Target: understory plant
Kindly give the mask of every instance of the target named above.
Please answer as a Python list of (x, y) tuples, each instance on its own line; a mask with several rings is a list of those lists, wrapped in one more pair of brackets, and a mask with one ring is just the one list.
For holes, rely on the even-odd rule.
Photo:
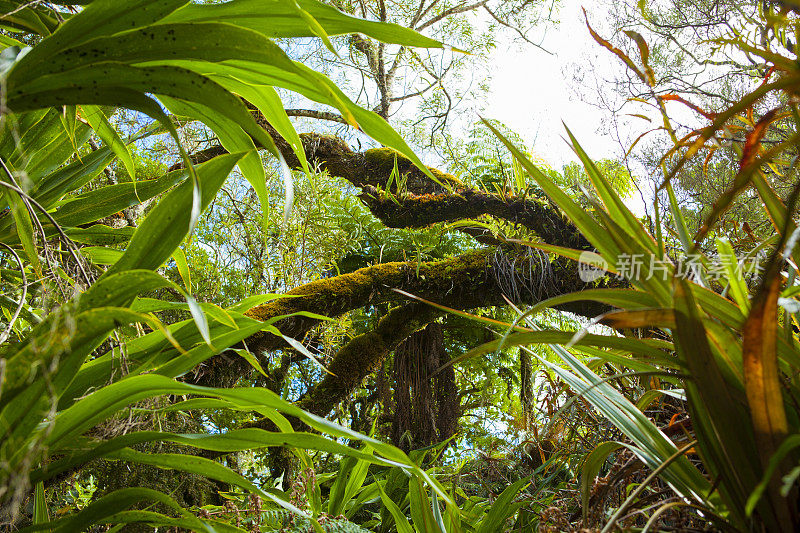
[[(797, 62), (775, 51), (797, 28), (796, 7), (784, 7), (780, 13), (765, 6), (762, 14), (776, 33), (774, 40), (750, 40), (742, 34), (718, 43), (755, 55), (766, 63), (767, 76), (758, 87), (722, 111), (703, 113), (711, 123), (678, 139), (662, 106), (665, 127), (675, 144), (662, 159), (663, 177), (654, 197), (655, 222), (649, 231), (639, 216), (634, 215), (568, 130), (572, 147), (581, 161), (593, 187), (584, 193), (589, 210), (566, 194), (518, 148), (487, 122), (529, 175), (593, 245), (595, 253), (529, 242), (532, 246), (579, 261), (591, 275), (617, 277), (621, 287), (592, 289), (548, 299), (521, 313), (504, 338), (463, 354), (462, 360), (512, 345), (528, 352), (533, 344), (549, 346), (557, 357), (537, 359), (619, 430), (624, 439), (600, 443), (583, 461), (581, 485), (584, 519), (593, 511), (587, 505), (610, 458), (628, 449), (649, 472), (604, 519), (604, 532), (636, 523), (651, 531), (671, 512), (685, 508), (700, 523), (709, 523), (723, 531), (790, 531), (798, 528), (798, 448), (800, 441), (798, 303), (798, 243), (797, 206), (800, 187), (796, 173), (799, 116), (796, 99), (800, 78)], [(733, 131), (743, 133), (742, 144), (733, 144), (739, 158), (732, 187), (724, 192), (695, 231), (676, 201), (673, 178), (692, 158), (712, 155), (730, 140)], [(722, 215), (740, 195), (756, 195), (773, 231), (766, 239), (751, 242), (746, 250), (732, 244), (719, 224)], [(579, 331), (545, 330), (535, 318), (543, 309), (586, 299), (605, 303), (611, 311)], [(639, 64), (593, 32), (595, 39), (620, 57), (644, 83), (655, 83), (648, 62), (648, 48), (640, 34), (627, 32), (640, 49)], [(660, 398), (679, 402), (682, 414), (658, 422), (644, 411)], [(781, 197), (772, 185), (776, 179), (793, 184), (790, 193)], [(745, 272), (757, 257), (761, 260), (756, 277)], [(634, 393), (619, 384), (634, 379)], [(659, 199), (665, 199), (668, 213), (661, 213)]]
[[(233, 0), (224, 4), (197, 4), (184, 0), (87, 1), (55, 2), (56, 7), (21, 1), (0, 2), (1, 88), (0, 147), (0, 242), (4, 291), (0, 301), (4, 318), (0, 352), (0, 523), (27, 523), (27, 531), (81, 531), (101, 525), (120, 527), (132, 523), (206, 531), (244, 531), (209, 514), (193, 514), (167, 492), (128, 486), (73, 507), (63, 516), (49, 516), (46, 501), (48, 489), (69, 478), (80, 480), (80, 472), (96, 459), (183, 472), (212, 480), (264, 502), (264, 510), (281, 509), (323, 532), (320, 505), (299, 506), (284, 489), (252, 482), (214, 458), (224, 454), (285, 446), (309, 469), (308, 449), (338, 454), (369, 464), (395, 467), (452, 506), (449, 494), (401, 450), (305, 412), (265, 388), (214, 388), (187, 384), (185, 377), (194, 369), (226, 349), (261, 368), (242, 341), (258, 332), (281, 335), (273, 324), (246, 316), (244, 312), (277, 296), (255, 295), (224, 309), (192, 298), (185, 257), (180, 248), (235, 166), (250, 183), (265, 209), (268, 205), (267, 177), (257, 149), (262, 147), (281, 160), (273, 135), (288, 143), (306, 169), (305, 152), (275, 89), (285, 89), (338, 109), (348, 122), (420, 165), (420, 161), (382, 118), (353, 104), (328, 78), (289, 58), (272, 38), (318, 37), (329, 44), (328, 35), (358, 32), (390, 43), (439, 48), (441, 44), (402, 27), (357, 19), (319, 2)], [(231, 410), (267, 418), (272, 430), (252, 428), (219, 433), (200, 426), (195, 434), (140, 429), (124, 420), (165, 409), (203, 420), (202, 412)], [(130, 143), (147, 143), (160, 134), (173, 138), (184, 162), (162, 177), (138, 180)], [(200, 121), (218, 136), (227, 153), (199, 164), (188, 157), (176, 128), (180, 120)], [(153, 119), (145, 128), (122, 133), (109, 118), (120, 107)], [(147, 201), (148, 213), (138, 227), (115, 228), (108, 220)], [(168, 260), (177, 265), (186, 284), (179, 287), (158, 272)], [(164, 325), (155, 313), (181, 310), (191, 318)], [(132, 181), (116, 182), (107, 169), (114, 162), (127, 171)], [(179, 302), (153, 298), (161, 289), (179, 297)], [(178, 398), (164, 409), (159, 397)], [(179, 446), (184, 453), (164, 453)]]

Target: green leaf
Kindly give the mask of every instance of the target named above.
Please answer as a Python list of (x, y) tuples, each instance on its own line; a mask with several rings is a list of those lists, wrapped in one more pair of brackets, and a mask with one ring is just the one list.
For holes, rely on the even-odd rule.
[(526, 477), (516, 481), (504, 489), (502, 493), (497, 497), (489, 511), (476, 530), (476, 533), (491, 533), (497, 531), (501, 531), (506, 529), (506, 521), (518, 510), (519, 505), (512, 504), (513, 500), (522, 489), (530, 483), (530, 479)]
[(107, 147), (103, 147), (98, 150), (82, 156), (81, 160), (69, 164), (41, 178), (32, 188), (29, 193), (36, 201), (48, 209), (65, 194), (81, 187), (99, 175), (113, 160), (115, 154)]
[(266, 85), (252, 85), (241, 82), (233, 77), (219, 81), (225, 87), (244, 98), (252, 104), (262, 113), (269, 123), (289, 144), (305, 172), (310, 172), (307, 162), (303, 145), (299, 135), (287, 115), (282, 101), (274, 88)]
[(720, 261), (725, 270), (727, 280), (734, 300), (744, 313), (750, 310), (749, 291), (738, 264), (737, 258), (732, 246), (728, 240), (717, 238), (716, 243)]
[(63, 106), (60, 116), (64, 132), (72, 145), (74, 150), (77, 151), (76, 139), (75, 138), (75, 133), (77, 118), (77, 110), (76, 106)]
[(442, 531), (434, 517), (432, 509), (432, 503), (422, 482), (418, 477), (412, 476), (409, 480), (409, 496), (411, 508), (411, 514), (414, 525), (417, 531), (434, 533), (436, 532), (447, 533)]
[(337, 516), (344, 513), (346, 506), (356, 494), (361, 487), (367, 475), (370, 462), (363, 459), (359, 459), (352, 457), (348, 457), (342, 460), (328, 499), (328, 514), (332, 516)]
[(677, 352), (693, 377), (685, 384), (689, 405), (689, 409), (703, 459), (713, 471), (722, 475), (720, 491), (735, 511), (732, 518), (740, 522), (747, 497), (758, 482), (757, 466), (747, 458), (757, 456), (752, 433), (739, 429), (742, 423), (750, 425), (749, 415), (743, 407), (745, 402), (743, 394), (725, 380), (715, 359), (695, 301), (686, 280), (678, 279), (675, 283), (675, 312), (676, 322), (675, 337)]
[(11, 75), (24, 76), (34, 68), (64, 50), (84, 43), (94, 38), (134, 29), (154, 23), (179, 8), (189, 3), (189, 0), (132, 0), (124, 2), (118, 2), (114, 0), (95, 0), (81, 12), (81, 16), (71, 17), (51, 36), (41, 41), (21, 60), (15, 66)]
[[(254, 428), (229, 431), (217, 434), (182, 434), (167, 432), (151, 431), (135, 432), (105, 441), (96, 441), (84, 438), (76, 438), (69, 441), (68, 445), (60, 448), (62, 456), (32, 473), (32, 480), (49, 480), (70, 469), (74, 469), (91, 461), (140, 444), (155, 442), (169, 442), (192, 447), (196, 449), (224, 453), (263, 449), (278, 446), (318, 451), (345, 456), (344, 461), (363, 461), (367, 464), (385, 464), (370, 454), (354, 449), (324, 436), (306, 432), (294, 432), (286, 419), (281, 417), (284, 430), (272, 432)], [(193, 409), (230, 409), (242, 406), (235, 403), (206, 399), (197, 399), (184, 402), (180, 409), (186, 411)], [(256, 406), (247, 406), (245, 410), (255, 410)]]
[(670, 210), (681, 243), (686, 254), (691, 254), (694, 249), (693, 243), (685, 220), (678, 204), (671, 183), (667, 183), (666, 188), (668, 194)]
[(54, 214), (54, 218), (61, 226), (76, 226), (90, 223), (118, 213), (124, 209), (137, 205), (160, 194), (185, 180), (187, 171), (175, 171), (157, 179), (142, 181), (135, 183), (122, 183), (108, 186), (82, 194), (66, 202), (59, 207)]
[(99, 246), (92, 246), (88, 247), (83, 247), (78, 251), (94, 264), (99, 265), (112, 265), (118, 261), (123, 255), (123, 251), (111, 248)]
[(284, 0), (234, 0), (223, 4), (213, 5), (192, 5), (178, 11), (166, 18), (164, 22), (209, 21), (226, 22), (250, 28), (270, 37), (305, 37), (319, 36), (318, 31), (310, 26), (307, 18), (296, 16), (298, 6), (316, 20), (327, 35), (341, 35), (359, 32), (384, 42), (416, 47), (441, 48), (442, 43), (424, 36), (414, 31), (395, 24), (388, 24), (356, 18), (346, 14), (329, 5), (313, 0), (299, 0), (295, 3)]
[(80, 310), (112, 306), (128, 306), (137, 295), (160, 288), (169, 287), (177, 290), (177, 285), (151, 270), (129, 270), (127, 271), (108, 275), (99, 280), (80, 296), (78, 302)]
[(469, 359), (497, 351), (501, 348), (533, 344), (571, 344), (575, 346), (594, 346), (614, 349), (649, 357), (657, 361), (667, 358), (667, 354), (663, 350), (671, 349), (671, 343), (652, 339), (640, 339), (589, 334), (580, 336), (579, 340), (574, 340), (576, 332), (553, 330), (541, 330), (543, 331), (519, 332), (508, 334), (505, 339), (500, 339), (483, 344), (464, 353), (452, 359), (449, 364), (457, 364)]
[(0, 12), (5, 13), (0, 23), (3, 27), (30, 32), (34, 34), (45, 36), (49, 35), (58, 24), (56, 20), (44, 12), (41, 8), (34, 5), (26, 7), (21, 6), (19, 2), (5, 1), (0, 2)]
[[(52, 402), (60, 397), (75, 377), (86, 358), (115, 328), (131, 323), (142, 322), (157, 328), (161, 324), (150, 316), (134, 313), (127, 309), (112, 307), (101, 307), (73, 315), (61, 316), (53, 314), (34, 328), (11, 354), (6, 354), (7, 366), (3, 394), (0, 398), (0, 433), (8, 437), (0, 442), (8, 454), (14, 454), (11, 464), (24, 455), (27, 448), (18, 446), (22, 439), (28, 439), (33, 430), (46, 416)], [(42, 368), (51, 369), (53, 360), (59, 363), (54, 371), (50, 370), (46, 380), (41, 377)], [(58, 343), (53, 344), (53, 339), (59, 339)]]
[(129, 508), (135, 504), (144, 501), (158, 502), (186, 516), (191, 516), (188, 512), (184, 511), (174, 499), (160, 492), (151, 489), (141, 488), (125, 488), (113, 492), (100, 498), (79, 512), (49, 523), (26, 528), (21, 531), (35, 531), (50, 530), (56, 533), (66, 533), (78, 531), (85, 531), (95, 524), (101, 523), (110, 516), (116, 513)]
[(45, 490), (43, 482), (38, 482), (36, 486), (34, 497), (33, 514), (33, 524), (45, 524), (50, 521), (46, 500)]
[[(131, 227), (113, 228), (100, 224), (96, 224), (86, 228), (62, 228), (69, 238), (77, 243), (93, 245), (103, 245), (103, 246), (124, 244), (128, 242), (134, 234), (135, 228)], [(46, 228), (46, 234), (50, 235), (54, 228)]]
[(263, 295), (252, 295), (237, 303), (229, 307), (229, 310), (237, 312), (244, 313), (255, 307), (276, 299), (298, 297), (293, 295), (275, 294), (267, 294)]
[(590, 242), (597, 247), (603, 257), (617, 257), (621, 254), (618, 247), (609, 236), (607, 231), (603, 228), (587, 213), (585, 209), (570, 198), (567, 194), (539, 169), (515, 146), (505, 137), (488, 121), (483, 120), (484, 124), (498, 137), (509, 150), (515, 158), (542, 189), (564, 212)]
[(40, 263), (36, 246), (34, 240), (34, 230), (30, 212), (25, 201), (15, 192), (11, 190), (6, 190), (6, 197), (10, 205), (12, 216), (15, 222), (17, 235), (21, 243), (26, 256), (35, 270), (40, 271)]
[(172, 257), (176, 264), (180, 276), (184, 284), (184, 287), (188, 293), (192, 294), (191, 274), (184, 251), (180, 248), (176, 248), (172, 255)]
[[(539, 361), (553, 371), (580, 395), (592, 405), (635, 444), (630, 449), (651, 469), (657, 468), (661, 462), (672, 456), (677, 450), (676, 446), (638, 409), (623, 395), (610, 384), (598, 376), (579, 360), (562, 347), (557, 345), (550, 346), (568, 366), (567, 370), (540, 357)], [(710, 490), (710, 483), (684, 455), (663, 472), (662, 477), (680, 494), (688, 498), (710, 503), (714, 505), (714, 498), (709, 498)]]
[(205, 342), (213, 349), (207, 321), (205, 315), (195, 299), (191, 295), (186, 295), (186, 301), (194, 321)]
[[(138, 228), (122, 258), (107, 271), (104, 277), (125, 270), (158, 268), (174, 251), (183, 240), (190, 230), (191, 207), (193, 203), (193, 187), (191, 182), (185, 182), (165, 196), (149, 214)], [(202, 202), (200, 208), (202, 212), (210, 203), (234, 166), (244, 154), (230, 154), (215, 158), (197, 168), (198, 178), (200, 182)]]
[(248, 364), (266, 378), (269, 378), (268, 374), (266, 373), (261, 365), (257, 359), (249, 350), (245, 349), (235, 349), (231, 350), (246, 360)]
[(584, 521), (586, 520), (589, 512), (589, 502), (593, 483), (607, 459), (609, 455), (618, 450), (623, 445), (613, 441), (607, 441), (599, 444), (584, 458), (581, 473), (581, 499)]
[(96, 106), (85, 105), (81, 107), (81, 116), (87, 121), (98, 136), (114, 153), (122, 162), (132, 179), (135, 181), (136, 175), (134, 161), (128, 148), (115, 129), (110, 123), (101, 109)]
[(186, 516), (178, 518), (174, 518), (150, 511), (121, 511), (105, 518), (104, 522), (108, 524), (117, 524), (119, 528), (122, 524), (141, 523), (154, 527), (163, 526), (171, 529), (176, 527), (180, 530), (189, 530), (213, 533), (247, 533), (246, 530), (237, 527), (220, 521), (204, 519), (206, 520), (200, 520), (193, 516)]
[(217, 135), (222, 146), (229, 152), (246, 152), (238, 164), (240, 170), (256, 192), (266, 215), (269, 209), (269, 192), (267, 186), (267, 178), (261, 158), (251, 137), (235, 122), (203, 106), (180, 101), (172, 98), (162, 97), (162, 101), (173, 113), (201, 120), (205, 124)]
[(313, 362), (317, 366), (323, 371), (328, 374), (333, 375), (303, 344), (296, 340), (290, 337), (283, 335), (281, 335), (284, 340), (293, 348), (305, 356)]
[(299, 73), (283, 72), (277, 77), (275, 70), (268, 66), (242, 61), (230, 61), (223, 63), (203, 65), (203, 72), (224, 86), (226, 78), (236, 78), (243, 82), (255, 85), (273, 85), (291, 90), (318, 102), (336, 107), (351, 125), (357, 125), (363, 132), (382, 144), (396, 150), (411, 161), (433, 181), (438, 181), (403, 139), (385, 120), (375, 113), (362, 108), (353, 102), (328, 78), (299, 63), (295, 64)]
[(565, 128), (575, 150), (582, 162), (585, 169), (611, 217), (622, 227), (628, 237), (636, 242), (644, 249), (653, 254), (658, 253), (656, 244), (644, 228), (641, 223), (630, 211), (602, 173), (584, 151), (570, 130)]
[(389, 510), (394, 521), (394, 523), (398, 533), (414, 533), (414, 529), (402, 511), (392, 499), (385, 493), (383, 486), (385, 482), (376, 481), (384, 507)]

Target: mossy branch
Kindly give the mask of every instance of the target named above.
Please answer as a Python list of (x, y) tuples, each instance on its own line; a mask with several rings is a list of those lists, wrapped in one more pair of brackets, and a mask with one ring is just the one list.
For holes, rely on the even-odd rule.
[[(459, 310), (505, 305), (504, 295), (521, 304), (534, 303), (550, 297), (580, 290), (588, 286), (580, 280), (575, 263), (563, 258), (550, 259), (528, 248), (486, 248), (443, 260), (418, 263), (414, 261), (382, 263), (347, 274), (311, 282), (288, 292), (286, 297), (251, 309), (247, 314), (262, 321), (287, 316), (274, 324), (283, 334), (301, 340), (320, 320), (296, 314), (306, 312), (334, 318), (358, 308), (377, 304), (405, 302), (405, 298), (392, 289), (396, 288), (440, 304)], [(241, 376), (249, 371), (247, 363), (240, 358), (213, 358), (193, 382), (198, 384), (219, 386), (217, 375)], [(247, 339), (247, 346), (258, 354), (286, 347), (283, 338), (264, 332)], [(562, 309), (593, 318), (608, 309), (597, 302), (575, 302)]]
[(338, 351), (328, 369), (331, 373), (309, 391), (299, 402), (300, 407), (319, 416), (325, 416), (354, 391), (362, 383), (364, 379), (377, 370), (386, 357), (403, 341), (413, 333), (423, 328), (443, 313), (434, 308), (423, 304), (412, 303), (393, 309), (381, 319), (373, 330), (354, 338)]
[[(310, 283), (287, 293), (294, 296), (254, 308), (247, 314), (262, 321), (299, 311), (312, 311), (329, 316), (336, 316), (353, 309), (372, 304), (403, 301), (403, 297), (392, 289), (398, 288), (443, 305), (461, 310), (505, 304), (504, 296), (521, 303), (531, 303), (554, 296), (580, 290), (586, 286), (579, 278), (574, 262), (559, 258), (549, 262), (545, 255), (526, 249), (515, 254), (503, 249), (486, 249), (445, 260), (419, 264), (412, 262), (384, 263), (332, 278)], [(300, 407), (323, 417), (358, 387), (403, 340), (442, 314), (439, 310), (423, 304), (411, 303), (394, 309), (381, 319), (374, 330), (356, 337), (338, 351), (328, 369), (334, 375), (326, 375), (299, 403)], [(317, 321), (311, 318), (299, 316), (280, 321), (277, 325), (282, 332), (300, 339)], [(561, 308), (588, 317), (595, 316), (608, 309), (597, 302), (577, 302)], [(263, 333), (247, 342), (262, 351), (282, 347), (282, 339)]]
[[(288, 292), (286, 297), (251, 309), (247, 314), (262, 321), (306, 311), (334, 318), (355, 309), (374, 304), (403, 301), (403, 297), (391, 289), (396, 288), (449, 307), (460, 309), (505, 305), (503, 294), (517, 297), (518, 303), (534, 303), (542, 299), (583, 289), (587, 285), (580, 280), (575, 263), (562, 257), (550, 261), (544, 256), (532, 257), (530, 249), (505, 250), (489, 248), (475, 251), (443, 260), (428, 262), (388, 262), (361, 269), (351, 273), (311, 282)], [(276, 325), (283, 334), (300, 339), (320, 321), (306, 316), (295, 316), (279, 321)], [(283, 347), (283, 340), (270, 334), (262, 333), (248, 340), (248, 346), (259, 351), (267, 351)], [(570, 306), (569, 310), (592, 318), (603, 310), (596, 305), (582, 303)], [(517, 287), (527, 285), (536, 286), (535, 290), (515, 290), (503, 285), (510, 280)]]
[[(593, 248), (574, 225), (548, 204), (534, 199), (513, 197), (507, 198), (500, 195), (466, 188), (458, 178), (434, 168), (427, 167), (440, 183), (433, 182), (407, 158), (391, 148), (377, 148), (359, 152), (354, 152), (345, 141), (335, 136), (315, 133), (300, 134), (307, 160), (313, 165), (364, 189), (360, 197), (374, 215), (389, 227), (418, 228), (441, 222), (450, 222), (473, 218), (486, 214), (512, 222), (521, 224), (537, 233), (546, 243), (586, 250)], [(254, 115), (261, 126), (271, 134), (277, 146), (290, 166), (299, 169), (300, 162), (291, 147), (274, 129), (258, 111), (254, 110)], [(399, 205), (380, 192), (386, 189), (396, 165), (399, 174), (404, 180), (404, 195), (394, 196)], [(197, 163), (203, 162), (226, 152), (220, 145), (195, 153), (191, 158)], [(389, 192), (397, 193), (396, 183)]]
[(360, 198), (369, 207), (370, 211), (388, 227), (411, 228), (419, 228), (442, 222), (450, 222), (478, 217), (487, 214), (514, 223), (518, 223), (533, 231), (546, 242), (576, 249), (588, 250), (593, 248), (586, 238), (570, 223), (551, 207), (539, 201), (523, 198), (503, 198), (498, 195), (470, 189), (422, 195), (408, 194), (401, 198), (393, 199), (371, 186), (366, 186)]

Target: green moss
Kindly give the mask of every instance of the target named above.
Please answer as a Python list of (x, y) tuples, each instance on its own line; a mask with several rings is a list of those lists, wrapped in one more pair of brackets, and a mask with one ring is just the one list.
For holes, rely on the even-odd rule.
[(427, 305), (411, 304), (394, 309), (382, 318), (374, 330), (354, 338), (338, 352), (328, 369), (332, 373), (326, 376), (300, 404), (302, 408), (319, 415), (325, 415), (360, 385), (365, 378), (379, 369), (381, 364), (396, 346), (416, 331), (424, 327), (440, 313)]
[[(361, 269), (352, 273), (315, 281), (288, 292), (288, 297), (249, 310), (247, 315), (258, 320), (265, 321), (303, 311), (333, 317), (363, 306), (388, 301), (399, 301), (407, 299), (390, 289), (397, 288), (437, 301), (473, 292), (486, 275), (487, 259), (494, 250), (479, 250), (449, 259), (419, 264), (415, 261), (384, 263)], [(308, 317), (298, 316), (280, 321), (277, 326), (282, 333), (299, 339), (319, 321)], [(282, 346), (279, 338), (267, 333), (260, 333), (248, 339), (248, 345), (255, 350), (269, 350)]]
[(383, 147), (381, 148), (369, 149), (364, 152), (364, 156), (368, 171), (372, 174), (379, 172), (386, 173), (391, 173), (393, 169), (395, 157), (398, 162), (398, 168), (403, 165), (411, 162), (401, 154), (395, 150), (390, 148)]

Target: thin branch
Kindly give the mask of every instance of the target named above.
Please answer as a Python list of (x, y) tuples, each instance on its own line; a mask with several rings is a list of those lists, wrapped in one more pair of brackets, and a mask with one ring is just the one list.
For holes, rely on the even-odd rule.
[(488, 2), (488, 0), (481, 0), (473, 4), (455, 6), (449, 9), (443, 11), (414, 29), (420, 31), (452, 15), (472, 11), (481, 7), (484, 7)]
[[(40, 204), (19, 187), (0, 180), (0, 186), (14, 191), (44, 214), (59, 234), (63, 242), (66, 244), (69, 251), (76, 263), (87, 285), (91, 285), (91, 279), (86, 272), (77, 252), (77, 247), (71, 239), (66, 234), (50, 213)], [(11, 180), (14, 181), (13, 175), (8, 168), (2, 158), (0, 158), (0, 165)]]
[(0, 245), (9, 251), (14, 257), (19, 267), (22, 278), (22, 295), (15, 311), (9, 322), (5, 331), (0, 336), (0, 344), (3, 344), (8, 338), (13, 330), (13, 327), (23, 308), (27, 295), (27, 288), (28, 284), (23, 263), (16, 251), (7, 244), (0, 242)]
[(335, 113), (324, 111), (305, 109), (285, 109), (288, 116), (312, 118), (322, 120), (337, 122), (347, 125), (347, 121), (340, 115)]
[(482, 7), (483, 7), (490, 16), (497, 22), (503, 26), (512, 29), (517, 32), (520, 37), (525, 41), (530, 44), (551, 55), (555, 55), (554, 54), (539, 44), (532, 41), (526, 36), (524, 32), (517, 27), (510, 24), (503, 20), (492, 11), (485, 3)]

